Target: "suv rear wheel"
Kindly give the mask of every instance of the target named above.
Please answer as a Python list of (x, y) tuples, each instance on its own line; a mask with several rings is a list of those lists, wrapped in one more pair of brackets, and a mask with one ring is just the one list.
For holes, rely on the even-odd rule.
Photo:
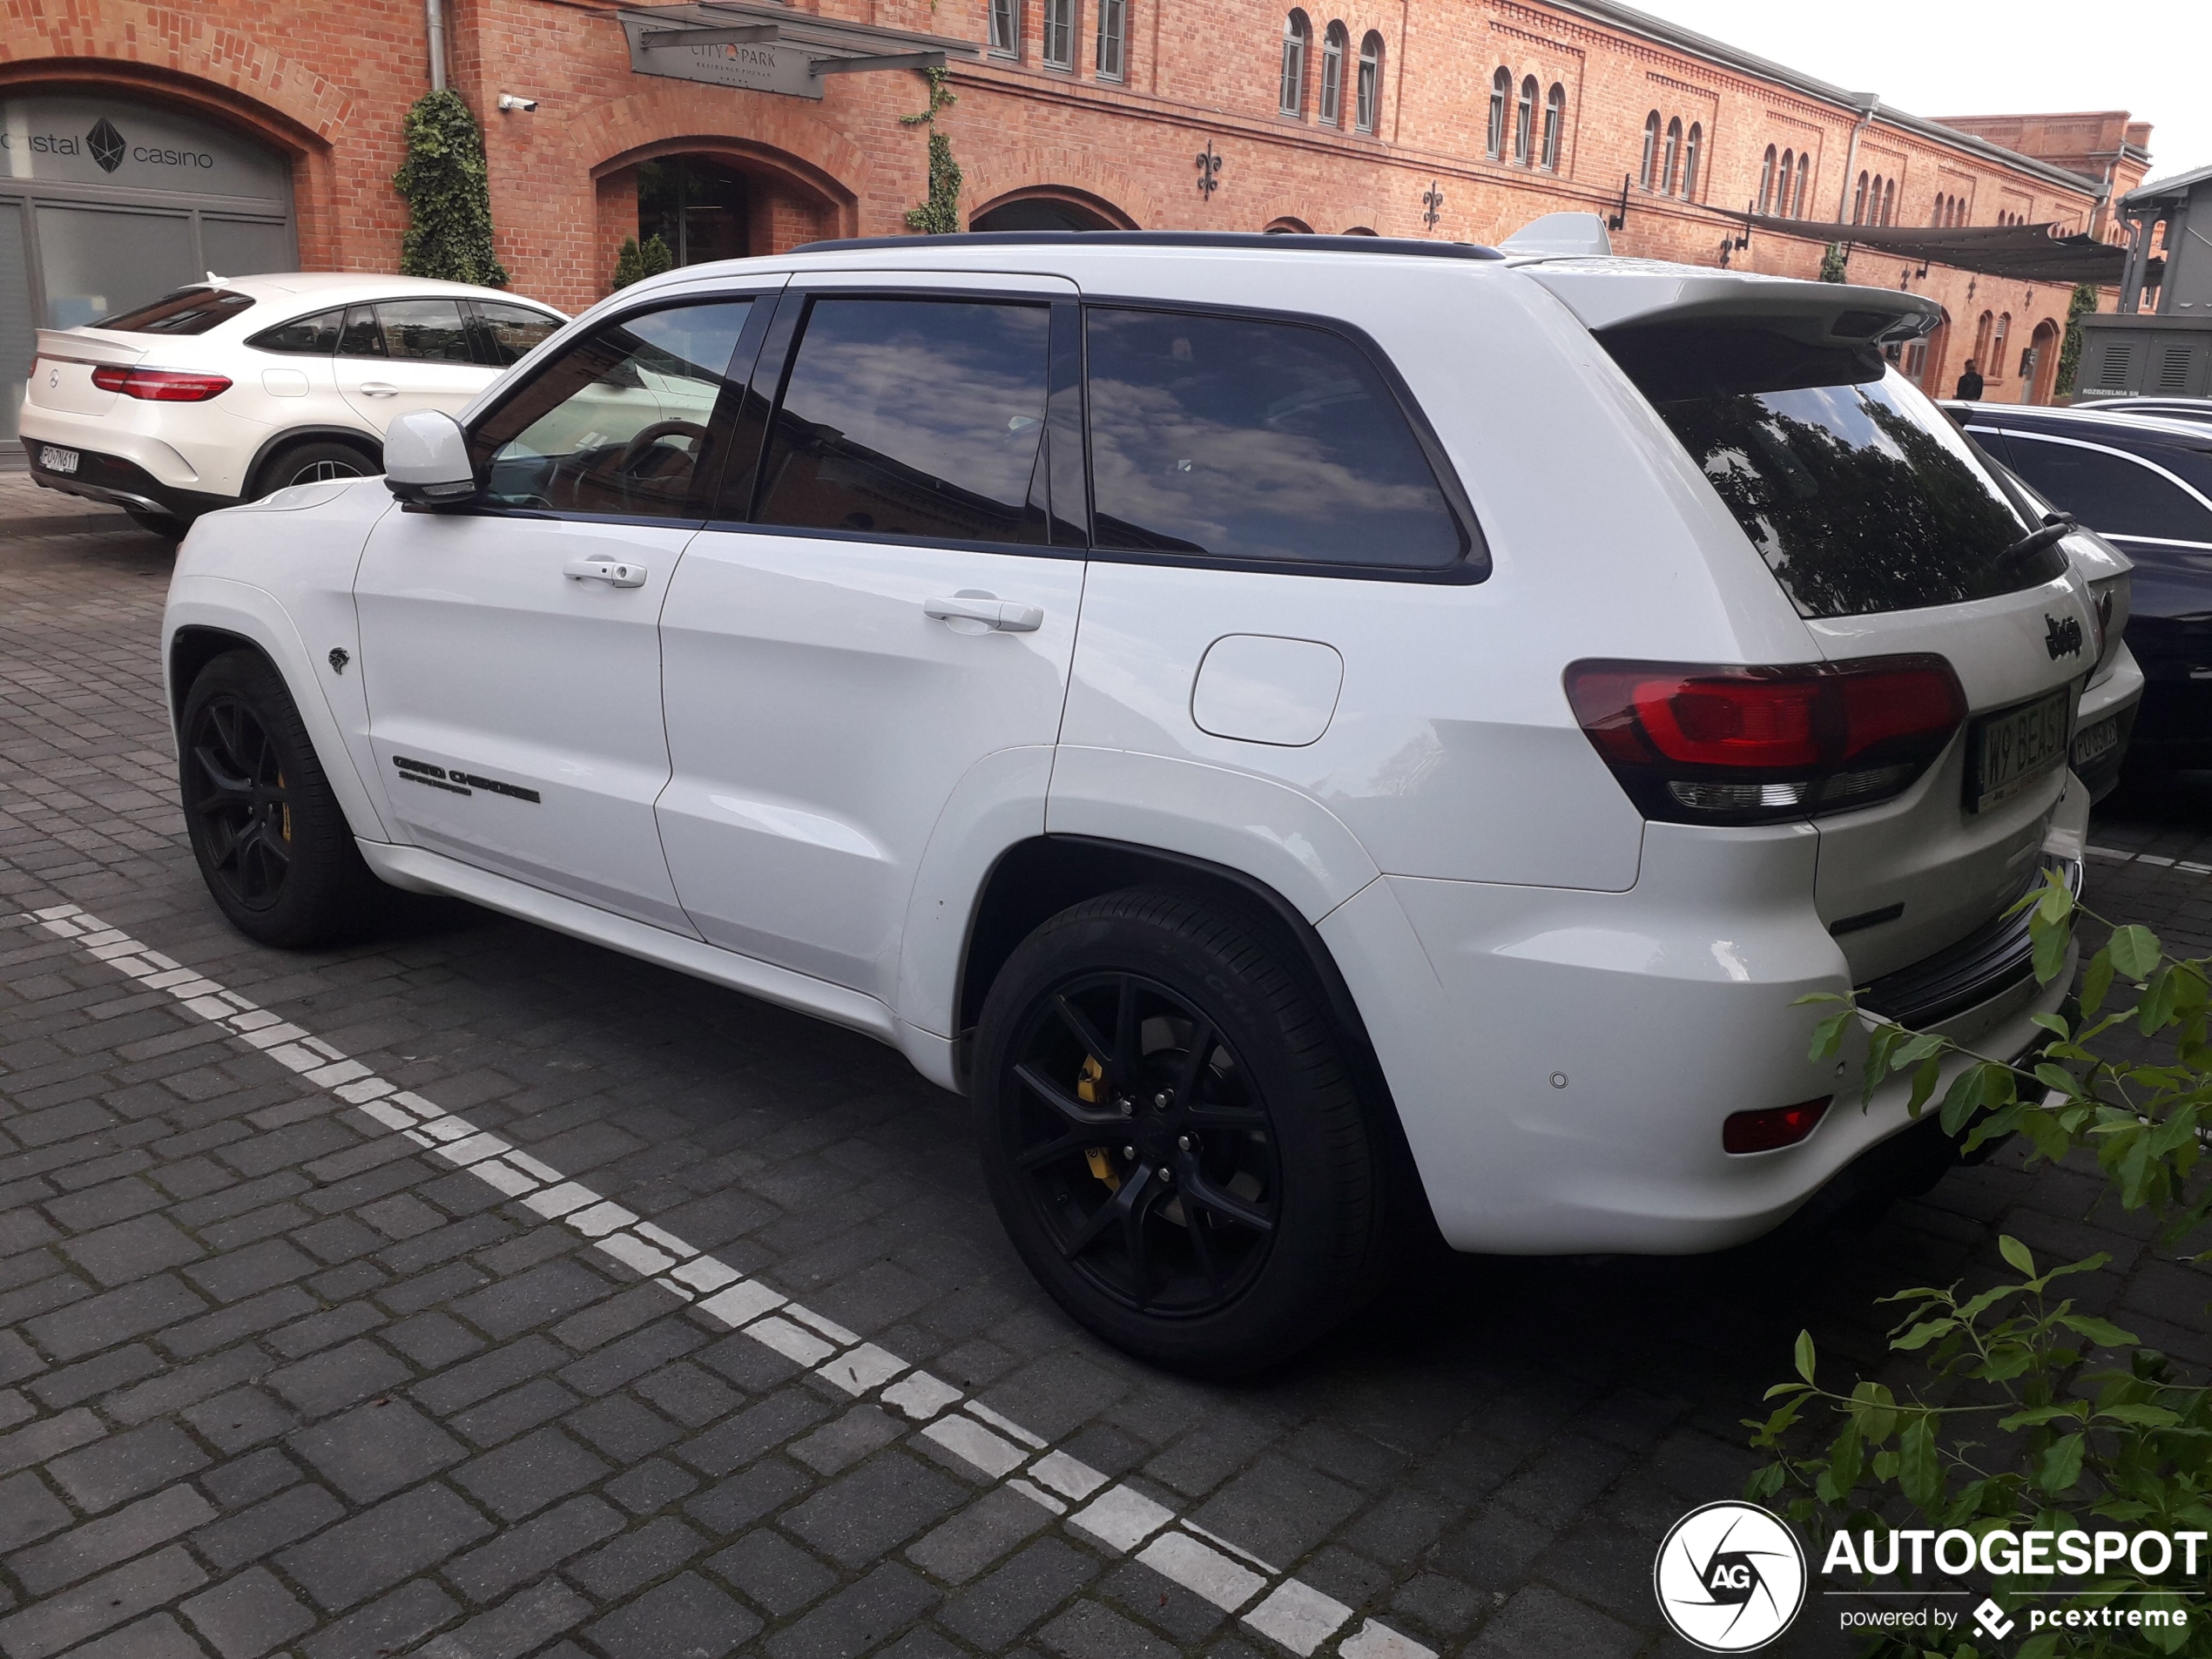
[(261, 943), (285, 948), (309, 947), (350, 934), (368, 920), (380, 887), (362, 860), (281, 676), (259, 653), (240, 650), (216, 658), (199, 672), (186, 696), (181, 724), (181, 793), (192, 846), (209, 891), (234, 927)]
[(1116, 1346), (1166, 1366), (1217, 1374), (1248, 1372), (1280, 1359), (1323, 1335), (1364, 1298), (1379, 1251), (1386, 1157), (1355, 1094), (1345, 1043), (1306, 975), (1269, 941), (1265, 926), (1202, 897), (1135, 888), (1085, 902), (1053, 917), (1017, 948), (991, 988), (979, 1025), (974, 1083), (986, 1176), (999, 1214), (1026, 1264), (1069, 1313)]

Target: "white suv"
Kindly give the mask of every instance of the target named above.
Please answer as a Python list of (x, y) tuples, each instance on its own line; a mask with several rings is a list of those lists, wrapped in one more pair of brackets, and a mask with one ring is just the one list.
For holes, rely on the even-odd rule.
[(2111, 641), (2060, 525), (2022, 516), (1947, 421), (1880, 356), (1939, 316), (1917, 295), (1598, 258), (1540, 259), (1386, 239), (1128, 233), (901, 238), (680, 271), (617, 294), (541, 347), (466, 414), (395, 421), (384, 481), (308, 485), (206, 520), (179, 560), (164, 631), (191, 834), (214, 898), (254, 938), (299, 945), (358, 923), (376, 882), (457, 895), (870, 1034), (974, 1102), (988, 1183), (1016, 1246), (1054, 1297), (1106, 1339), (1168, 1364), (1244, 1367), (1312, 1340), (1355, 1303), (1409, 1224), (1482, 1252), (1699, 1251), (1757, 1236), (1835, 1182), (1932, 1176), (1898, 1083), (1859, 1109), (1854, 1067), (1809, 1061), (1807, 994), (1863, 987), (1869, 1004), (2004, 1055), (2026, 1051), (2066, 984), (2037, 985), (2013, 901), (2052, 867), (2078, 880), (2087, 796), (2065, 765), (2079, 695)]
[(120, 505), (146, 529), (175, 538), (200, 514), (301, 482), (378, 473), (384, 431), (398, 415), (424, 408), (458, 412), (566, 320), (563, 314), (494, 289), (424, 279), (344, 273), (288, 273), (232, 279), (214, 277), (84, 327), (39, 330), (19, 432), (37, 484)]

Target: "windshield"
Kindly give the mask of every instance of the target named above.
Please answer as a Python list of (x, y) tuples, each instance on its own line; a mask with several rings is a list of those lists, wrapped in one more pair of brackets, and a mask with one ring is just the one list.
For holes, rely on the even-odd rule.
[(2009, 563), (1999, 556), (2039, 524), (2023, 516), (1951, 421), (1913, 386), (1868, 349), (1810, 345), (1778, 334), (1737, 325), (1615, 330), (1602, 339), (1704, 473), (1803, 617), (1835, 617), (1952, 604), (2040, 584), (2065, 570), (2065, 555), (2054, 548)]
[(102, 318), (91, 326), (106, 330), (179, 335), (199, 334), (256, 303), (250, 296), (232, 291), (199, 287), (175, 291), (148, 305)]

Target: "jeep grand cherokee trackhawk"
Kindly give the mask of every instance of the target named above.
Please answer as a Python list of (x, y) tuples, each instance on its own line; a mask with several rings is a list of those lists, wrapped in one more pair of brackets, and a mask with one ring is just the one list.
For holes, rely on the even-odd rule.
[(2022, 514), (1952, 426), (1882, 355), (1939, 316), (1919, 295), (1639, 262), (1375, 239), (1129, 233), (978, 235), (850, 243), (676, 272), (622, 291), (539, 347), (466, 411), (395, 420), (381, 479), (308, 484), (201, 520), (179, 556), (164, 630), (191, 838), (215, 900), (254, 939), (301, 946), (354, 924), (377, 882), (458, 896), (871, 1034), (973, 1101), (988, 1185), (1019, 1251), (1054, 1298), (1105, 1339), (1166, 1364), (1255, 1366), (1316, 1338), (1358, 1302), (1409, 1216), (1464, 1251), (1684, 1252), (1753, 1238), (1910, 1127), (1901, 1084), (1859, 1109), (1852, 1068), (1809, 1061), (1807, 994), (1861, 988), (1869, 1005), (2003, 1055), (2025, 1050), (2066, 983), (2037, 986), (2011, 902), (2051, 868), (2078, 880), (2087, 796), (2065, 764), (2080, 691), (2115, 644), (2056, 524)]

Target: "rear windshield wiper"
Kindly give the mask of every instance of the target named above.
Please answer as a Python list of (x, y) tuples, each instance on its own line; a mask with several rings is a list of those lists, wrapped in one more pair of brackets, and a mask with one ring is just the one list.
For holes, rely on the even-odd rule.
[(1997, 554), (1994, 563), (2000, 569), (2009, 570), (2081, 529), (2079, 521), (2067, 515), (2046, 515), (2043, 527), (2017, 540)]

